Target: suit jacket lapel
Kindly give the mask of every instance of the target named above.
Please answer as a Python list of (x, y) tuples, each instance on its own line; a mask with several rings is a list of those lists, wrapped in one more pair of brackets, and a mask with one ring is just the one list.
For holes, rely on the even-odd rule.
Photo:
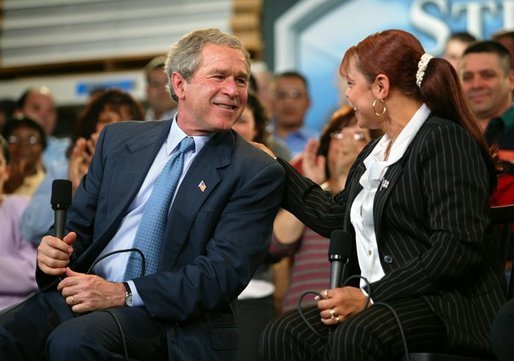
[(167, 266), (174, 264), (182, 246), (188, 238), (192, 225), (201, 207), (205, 201), (218, 185), (221, 180), (219, 169), (225, 167), (231, 163), (231, 155), (233, 151), (234, 136), (230, 133), (219, 133), (212, 138), (195, 158), (180, 186), (172, 205), (166, 230), (165, 239), (170, 239), (172, 242), (166, 241), (163, 244), (163, 250), (162, 254), (166, 256), (161, 259), (161, 263), (165, 262)]
[(356, 167), (354, 176), (352, 176), (353, 180), (350, 184), (348, 191), (348, 198), (346, 204), (344, 219), (344, 229), (348, 231), (349, 230), (348, 226), (350, 223), (350, 214), (351, 206), (355, 198), (362, 189), (362, 187), (360, 183), (360, 179), (365, 171), (364, 163), (359, 162)]
[(100, 239), (104, 239), (105, 235), (109, 240), (117, 227), (112, 227), (120, 222), (129, 206), (139, 191), (144, 180), (158, 152), (169, 132), (171, 122), (161, 122), (156, 127), (146, 130), (144, 134), (134, 134), (134, 140), (126, 144), (118, 156), (118, 160), (110, 173), (117, 175), (111, 179), (112, 184), (108, 188), (112, 190), (107, 201), (107, 215), (113, 215), (103, 231)]
[(374, 201), (373, 212), (375, 232), (377, 241), (380, 239), (380, 235), (382, 223), (381, 220), (384, 207), (392, 192), (399, 178), (403, 171), (404, 161), (408, 155), (407, 151), (402, 158), (398, 162), (393, 164), (389, 166), (380, 184), (375, 196)]

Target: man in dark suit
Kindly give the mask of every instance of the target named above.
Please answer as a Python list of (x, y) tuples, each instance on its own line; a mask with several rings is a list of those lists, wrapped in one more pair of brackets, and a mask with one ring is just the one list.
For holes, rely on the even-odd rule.
[[(246, 286), (266, 252), (272, 223), (280, 202), (284, 171), (277, 163), (242, 139), (230, 129), (245, 108), (250, 67), (248, 54), (236, 38), (214, 29), (191, 32), (176, 43), (169, 52), (166, 66), (171, 96), (178, 101), (178, 114), (173, 120), (157, 122), (125, 122), (107, 126), (99, 137), (94, 157), (87, 174), (76, 193), (68, 213), (67, 234), (62, 240), (52, 236), (44, 237), (38, 250), (37, 279), (42, 292), (0, 316), (0, 359), (5, 360), (59, 360), (107, 360), (117, 353), (141, 360), (229, 360), (234, 357), (238, 339), (234, 308), (237, 296)], [(142, 267), (143, 276), (127, 277), (131, 254), (113, 252), (138, 246), (138, 230), (147, 218), (153, 191), (159, 186), (158, 176), (186, 138), (193, 148), (184, 151), (183, 171), (167, 217), (162, 244), (157, 250), (156, 272), (148, 271), (153, 260), (150, 252), (143, 251), (148, 268)]]

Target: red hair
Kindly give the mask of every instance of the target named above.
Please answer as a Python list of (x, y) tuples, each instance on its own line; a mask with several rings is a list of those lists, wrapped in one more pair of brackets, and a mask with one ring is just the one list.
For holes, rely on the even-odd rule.
[(340, 73), (345, 76), (349, 66), (350, 60), (354, 60), (356, 65), (370, 83), (381, 73), (388, 77), (391, 87), (398, 90), (407, 97), (426, 103), (434, 115), (441, 117), (460, 124), (477, 142), (481, 148), (489, 168), (493, 170), (495, 180), (494, 163), (491, 157), (489, 148), (476, 119), (466, 103), (458, 76), (452, 65), (447, 61), (441, 58), (433, 58), (428, 62), (420, 88), (416, 84), (416, 75), (421, 57), (425, 52), (419, 40), (407, 31), (393, 29), (376, 33), (367, 37), (346, 52), (341, 62)]

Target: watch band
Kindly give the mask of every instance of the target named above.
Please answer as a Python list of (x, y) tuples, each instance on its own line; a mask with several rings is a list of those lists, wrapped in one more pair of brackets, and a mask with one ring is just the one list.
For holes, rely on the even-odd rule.
[(130, 307), (131, 305), (132, 307), (132, 293), (129, 285), (127, 282), (123, 282), (123, 284), (125, 288), (125, 305)]

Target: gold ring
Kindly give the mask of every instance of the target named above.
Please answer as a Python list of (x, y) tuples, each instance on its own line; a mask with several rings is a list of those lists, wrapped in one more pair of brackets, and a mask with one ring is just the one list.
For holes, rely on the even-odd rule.
[(333, 308), (329, 310), (330, 314), (330, 318), (332, 319), (336, 318), (336, 313), (334, 308)]
[(328, 290), (325, 290), (321, 293), (323, 293), (323, 298), (327, 299), (328, 297)]
[(335, 319), (335, 320), (338, 324), (340, 321), (340, 316), (336, 316)]

